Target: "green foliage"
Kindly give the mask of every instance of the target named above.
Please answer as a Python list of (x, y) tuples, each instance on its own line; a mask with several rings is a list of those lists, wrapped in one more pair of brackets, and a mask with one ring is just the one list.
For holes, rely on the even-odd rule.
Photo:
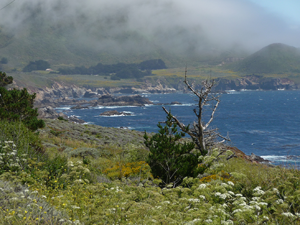
[(32, 95), (28, 93), (26, 88), (20, 90), (14, 89), (9, 91), (2, 87), (0, 87), (0, 118), (1, 120), (5, 119), (9, 121), (21, 121), (30, 129), (34, 131), (45, 126), (44, 120), (37, 119), (38, 114), (37, 109), (33, 109), (33, 105), (36, 94)]
[(60, 116), (56, 119), (63, 121), (69, 121), (65, 119), (61, 116)]
[(38, 60), (36, 61), (30, 61), (30, 63), (26, 66), (24, 67), (22, 71), (25, 72), (30, 72), (34, 70), (47, 70), (45, 69), (50, 68), (50, 64), (46, 61), (42, 60)]
[(145, 145), (149, 148), (150, 152), (147, 161), (151, 168), (151, 171), (154, 177), (155, 178), (159, 177), (163, 182), (166, 185), (172, 182), (174, 186), (181, 182), (183, 178), (187, 176), (192, 177), (197, 176), (199, 171), (197, 169), (199, 161), (198, 160), (200, 154), (196, 152), (192, 152), (195, 146), (195, 144), (191, 142), (180, 143), (179, 140), (186, 135), (182, 132), (177, 132), (177, 125), (174, 123), (172, 123), (172, 115), (169, 113), (167, 116), (166, 126), (163, 127), (159, 122), (158, 127), (160, 128), (159, 133), (155, 134), (149, 139), (146, 133), (144, 137), (145, 141)]
[(0, 87), (3, 87), (7, 85), (12, 83), (13, 81), (13, 77), (9, 76), (7, 77), (5, 72), (1, 72), (0, 70)]

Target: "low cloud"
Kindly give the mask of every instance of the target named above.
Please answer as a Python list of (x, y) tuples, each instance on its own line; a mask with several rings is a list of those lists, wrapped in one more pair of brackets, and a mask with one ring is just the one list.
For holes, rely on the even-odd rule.
[[(84, 0), (23, 0), (14, 2), (2, 10), (0, 25), (17, 36), (28, 29), (33, 23), (54, 30), (59, 33), (68, 35), (78, 44), (83, 43), (88, 44), (95, 49), (104, 50), (113, 50), (117, 52), (139, 51), (146, 52), (154, 48), (181, 53), (191, 52), (198, 54), (215, 49), (222, 51), (230, 49), (235, 46), (241, 46), (251, 52), (272, 43), (283, 43), (300, 48), (300, 28), (296, 25), (291, 26), (282, 18), (278, 15), (269, 13), (257, 5), (246, 0), (164, 0)], [(3, 5), (9, 4), (7, 0)]]

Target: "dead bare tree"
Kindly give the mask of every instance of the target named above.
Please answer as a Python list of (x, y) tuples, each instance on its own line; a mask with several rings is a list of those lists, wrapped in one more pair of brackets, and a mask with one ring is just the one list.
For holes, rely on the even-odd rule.
[[(184, 82), (188, 88), (197, 98), (198, 103), (196, 108), (193, 110), (196, 116), (196, 122), (195, 120), (191, 129), (187, 126), (179, 121), (176, 117), (172, 115), (173, 122), (174, 122), (179, 126), (181, 130), (191, 136), (192, 140), (196, 145), (202, 155), (206, 155), (209, 151), (211, 146), (215, 145), (218, 143), (226, 141), (230, 141), (230, 139), (219, 134), (217, 128), (211, 130), (209, 127), (214, 118), (215, 113), (220, 102), (219, 95), (212, 93), (212, 88), (215, 84), (215, 80), (209, 80), (207, 79), (202, 82), (202, 87), (200, 91), (196, 91), (189, 83), (187, 80), (187, 67), (185, 70), (185, 78)], [(211, 113), (207, 122), (204, 122), (203, 113), (205, 106), (209, 105), (209, 104), (213, 106)], [(163, 110), (169, 115), (169, 111), (163, 106)], [(221, 139), (220, 142), (216, 140)]]

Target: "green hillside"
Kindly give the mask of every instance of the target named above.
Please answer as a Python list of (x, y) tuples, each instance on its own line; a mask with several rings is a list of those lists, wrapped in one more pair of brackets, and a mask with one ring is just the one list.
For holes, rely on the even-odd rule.
[(291, 73), (300, 73), (300, 50), (294, 47), (279, 43), (275, 43), (267, 46), (251, 55), (247, 57), (243, 60), (234, 64), (228, 66), (235, 71), (250, 74), (256, 73), (260, 74)]

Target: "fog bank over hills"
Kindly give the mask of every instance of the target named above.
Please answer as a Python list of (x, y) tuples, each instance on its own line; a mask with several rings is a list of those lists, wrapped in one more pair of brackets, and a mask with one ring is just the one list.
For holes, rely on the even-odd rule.
[[(279, 42), (298, 47), (300, 46), (299, 29), (295, 27), (291, 28), (283, 19), (246, 0), (188, 0), (184, 1), (178, 0), (103, 0), (99, 1), (93, 0), (80, 1), (76, 0), (24, 0), (14, 2), (1, 10), (2, 17), (0, 23), (1, 28), (0, 41), (1, 54), (23, 54), (27, 51), (28, 57), (25, 61), (47, 56), (53, 60), (72, 58), (77, 61), (85, 57), (101, 59), (112, 57), (111, 55), (121, 55), (136, 60), (140, 57), (144, 59), (149, 58), (183, 56), (213, 58), (224, 52), (230, 52), (227, 54), (243, 54), (247, 51), (251, 53), (271, 43)], [(0, 8), (11, 1), (2, 1)], [(53, 59), (55, 54), (57, 58)], [(113, 59), (117, 61), (121, 59)]]

